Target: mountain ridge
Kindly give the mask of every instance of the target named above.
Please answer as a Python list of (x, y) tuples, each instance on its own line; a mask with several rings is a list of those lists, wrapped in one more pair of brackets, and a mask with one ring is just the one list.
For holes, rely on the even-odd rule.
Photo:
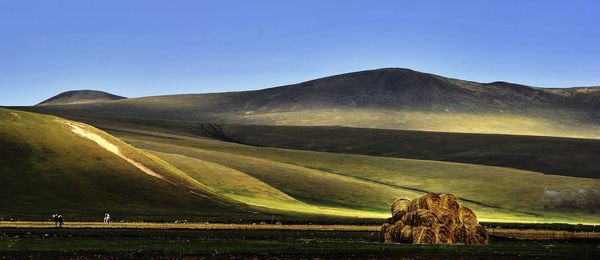
[(72, 90), (64, 92), (45, 100), (37, 104), (36, 106), (59, 105), (64, 105), (77, 104), (97, 102), (101, 101), (116, 100), (125, 99), (127, 98), (102, 91), (94, 90)]
[(583, 87), (571, 89), (547, 89), (500, 81), (485, 83), (456, 79), (400, 68), (385, 68), (336, 75), (284, 86), (248, 91), (201, 94), (168, 95), (76, 104), (47, 106), (30, 109), (41, 113), (64, 114), (75, 114), (106, 117), (135, 118), (239, 124), (289, 125), (336, 125), (357, 127), (455, 132), (514, 134), (600, 138), (595, 129), (600, 129), (600, 87)]

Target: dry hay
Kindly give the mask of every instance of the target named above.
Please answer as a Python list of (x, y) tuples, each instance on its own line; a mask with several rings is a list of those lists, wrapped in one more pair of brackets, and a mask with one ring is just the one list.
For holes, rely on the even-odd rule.
[(432, 211), (425, 209), (417, 209), (419, 210), (412, 211), (408, 213), (402, 218), (402, 222), (409, 225), (414, 226), (422, 226), (431, 227), (436, 224), (438, 220), (436, 216)]
[(384, 243), (391, 243), (396, 242), (394, 238), (395, 234), (394, 233), (393, 225), (389, 225), (385, 230), (384, 234), (383, 235), (383, 239)]
[(384, 223), (381, 228), (380, 233), (380, 234), (379, 238), (380, 242), (386, 242), (386, 236), (387, 232), (391, 225), (388, 223)]
[(440, 194), (441, 202), (441, 207), (446, 209), (450, 211), (455, 214), (459, 214), (458, 213), (460, 207), (460, 203), (459, 205), (458, 200), (453, 194), (442, 194), (441, 196)]
[(409, 199), (403, 198), (399, 198), (392, 203), (391, 209), (392, 215), (392, 219), (393, 223), (394, 223), (402, 219), (402, 218), (408, 211), (409, 206), (411, 202)]
[(396, 222), (392, 219), (394, 218), (387, 218), (385, 221), (385, 223), (392, 224), (394, 224)]
[(462, 206), (459, 209), (459, 214), (458, 214), (460, 222), (467, 226), (467, 227), (471, 228), (475, 227), (478, 223), (477, 218), (473, 211), (470, 208)]
[(409, 225), (405, 225), (401, 231), (400, 241), (399, 242), (407, 243), (411, 243), (413, 242), (412, 237), (412, 227)]
[(413, 211), (418, 209), (422, 209), (435, 210), (439, 207), (441, 203), (441, 199), (440, 196), (434, 193), (428, 193), (416, 199), (415, 199), (410, 203), (409, 207), (409, 211)]
[(388, 218), (382, 227), (380, 237), (386, 243), (398, 242), (405, 243), (417, 243), (421, 244), (428, 243), (451, 244), (457, 243), (472, 244), (487, 244), (488, 236), (486, 229), (478, 224), (476, 215), (468, 207), (460, 206), (457, 198), (451, 194), (438, 195), (434, 193), (428, 193), (411, 201), (405, 198), (401, 198), (394, 201), (391, 207), (392, 214), (392, 218)]
[(455, 226), (453, 230), (452, 229), (453, 241), (456, 243), (466, 243), (469, 236), (469, 231), (465, 225), (461, 224), (460, 224), (456, 226)]
[(392, 214), (396, 213), (397, 212), (408, 212), (408, 209), (411, 202), (411, 200), (406, 198), (399, 198), (394, 201), (391, 206), (391, 210)]
[(435, 235), (436, 233), (436, 239), (437, 237), (436, 243), (447, 244), (453, 244), (453, 234), (451, 229), (444, 225), (436, 225), (434, 229)]
[(458, 216), (458, 215), (453, 213), (451, 210), (444, 208), (439, 208), (435, 213), (438, 219), (438, 223), (442, 224), (451, 229), (453, 229), (459, 221)]
[(477, 225), (474, 230), (475, 238), (475, 242), (477, 242), (473, 244), (487, 244), (489, 237), (486, 228), (480, 225)]
[(402, 222), (400, 221), (391, 226), (391, 229), (393, 242), (401, 242), (402, 238), (401, 236), (402, 230), (406, 225)]
[(418, 227), (413, 228), (413, 243), (418, 244), (432, 244), (436, 242), (436, 234), (432, 228), (420, 226)]

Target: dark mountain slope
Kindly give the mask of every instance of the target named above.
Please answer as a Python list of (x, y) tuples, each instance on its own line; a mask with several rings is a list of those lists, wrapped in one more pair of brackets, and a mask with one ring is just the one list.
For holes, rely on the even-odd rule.
[(253, 91), (205, 94), (159, 96), (71, 105), (36, 107), (35, 111), (45, 113), (130, 118), (141, 118), (185, 121), (280, 125), (337, 125), (359, 127), (460, 132), (540, 135), (598, 138), (600, 131), (600, 88), (546, 89), (504, 82), (480, 83), (449, 78), (398, 68), (387, 68), (343, 74), (285, 86)]
[(36, 105), (38, 106), (59, 105), (79, 104), (86, 103), (114, 100), (125, 99), (125, 97), (119, 96), (104, 92), (100, 91), (90, 90), (77, 90), (71, 91), (64, 92), (48, 99)]

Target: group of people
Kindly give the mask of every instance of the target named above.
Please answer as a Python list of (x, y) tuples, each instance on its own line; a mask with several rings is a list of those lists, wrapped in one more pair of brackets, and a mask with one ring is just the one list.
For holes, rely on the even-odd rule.
[[(54, 214), (53, 213), (52, 218), (55, 224), (55, 228), (56, 227), (62, 228), (64, 224), (64, 219), (62, 215), (60, 214)], [(109, 213), (105, 213), (104, 218), (104, 223), (108, 224), (113, 222), (112, 221), (112, 220)]]

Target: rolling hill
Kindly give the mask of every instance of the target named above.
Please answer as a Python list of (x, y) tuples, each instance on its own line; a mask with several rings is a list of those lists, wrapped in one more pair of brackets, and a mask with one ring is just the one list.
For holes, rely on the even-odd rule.
[(449, 78), (405, 69), (388, 68), (343, 74), (309, 81), (297, 84), (254, 91), (206, 94), (158, 96), (93, 103), (22, 108), (44, 113), (89, 115), (109, 117), (158, 119), (186, 121), (274, 125), (336, 125), (358, 127), (456, 132), (508, 134), (600, 138), (600, 91), (600, 87), (552, 89), (539, 88), (503, 82), (480, 83)]
[(250, 146), (205, 138), (179, 132), (141, 127), (138, 123), (126, 127), (112, 123), (111, 135), (88, 125), (55, 117), (0, 108), (0, 156), (7, 159), (0, 163), (0, 180), (4, 184), (1, 196), (4, 207), (0, 212), (0, 216), (26, 216), (42, 218), (49, 212), (59, 211), (72, 216), (100, 215), (105, 211), (122, 216), (143, 216), (160, 219), (185, 218), (208, 219), (219, 221), (264, 218), (272, 215), (294, 221), (323, 219), (382, 218), (389, 215), (389, 203), (399, 196), (414, 197), (429, 191), (455, 193), (465, 203), (474, 209), (483, 221), (506, 222), (549, 222), (594, 223), (598, 216), (598, 180), (550, 175), (507, 168), (455, 163), (280, 149)]
[(455, 162), (507, 167), (557, 175), (600, 179), (600, 164), (590, 163), (600, 160), (600, 140), (556, 137), (488, 134), (453, 133), (342, 127), (245, 125), (211, 124), (160, 120), (103, 118), (76, 116), (71, 119), (88, 123), (97, 127), (117, 134), (122, 133), (117, 129), (126, 129), (138, 131), (168, 132), (185, 135), (202, 136), (224, 141), (261, 147), (269, 147), (350, 154), (357, 154), (377, 156)]
[(428, 191), (454, 193), (477, 212), (479, 217), (486, 221), (509, 222), (551, 222), (594, 223), (600, 213), (597, 199), (600, 194), (598, 179), (594, 179), (547, 175), (536, 172), (518, 170), (510, 168), (434, 161), (293, 150), (251, 146), (165, 131), (114, 126), (110, 132), (135, 146), (152, 151), (172, 154), (212, 162), (247, 174), (304, 202), (320, 206), (358, 209), (373, 212), (386, 212), (391, 197), (400, 196), (414, 197)]
[(64, 92), (39, 103), (37, 106), (62, 105), (79, 104), (97, 102), (113, 100), (127, 99), (125, 97), (119, 96), (112, 94), (100, 91), (88, 90), (76, 90)]
[(107, 211), (122, 215), (166, 215), (175, 212), (185, 215), (195, 215), (203, 213), (213, 215), (245, 212), (219, 200), (219, 196), (198, 183), (193, 183), (185, 176), (163, 161), (144, 152), (134, 148), (111, 136), (90, 126), (54, 117), (4, 109), (0, 108), (0, 182), (3, 186), (0, 190), (1, 215), (47, 216), (56, 212), (79, 215), (100, 215)]
[[(350, 206), (344, 207), (330, 203), (313, 204), (294, 197), (246, 173), (212, 162), (170, 153), (140, 150), (106, 133), (88, 125), (56, 117), (0, 108), (0, 182), (3, 187), (0, 191), (0, 201), (3, 206), (0, 210), (0, 218), (4, 219), (10, 217), (47, 219), (48, 214), (59, 212), (72, 218), (87, 219), (108, 212), (121, 217), (172, 219), (188, 217), (224, 221), (261, 218), (265, 219), (274, 215), (296, 220), (336, 218), (334, 219), (377, 218), (384, 216), (383, 210), (362, 209)], [(389, 193), (373, 197), (381, 206), (394, 198), (407, 193), (393, 190)], [(331, 197), (323, 197), (322, 201), (335, 200)], [(361, 187), (365, 185), (359, 182), (354, 186)]]

